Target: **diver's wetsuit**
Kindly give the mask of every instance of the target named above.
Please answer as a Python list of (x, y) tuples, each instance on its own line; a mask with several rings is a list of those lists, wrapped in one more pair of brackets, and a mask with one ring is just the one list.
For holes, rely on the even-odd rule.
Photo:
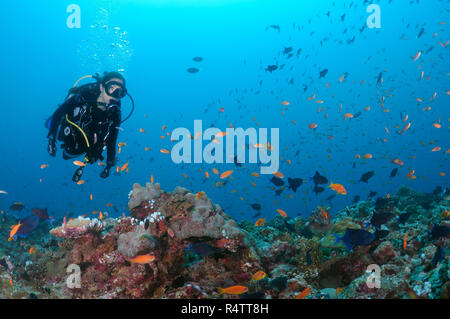
[[(92, 164), (99, 160), (103, 160), (102, 152), (106, 146), (107, 152), (107, 165), (105, 170), (109, 176), (109, 169), (115, 165), (115, 147), (119, 128), (121, 122), (120, 101), (114, 101), (114, 104), (107, 105), (105, 111), (100, 109), (97, 105), (97, 98), (99, 94), (98, 88), (92, 88), (91, 91), (73, 95), (62, 104), (54, 113), (51, 118), (48, 136), (49, 140), (49, 146), (53, 143), (54, 147), (56, 138), (63, 142), (62, 148), (64, 149), (63, 157), (66, 159), (78, 156), (86, 153), (86, 159)], [(83, 134), (80, 129), (84, 132), (89, 143), (89, 148)], [(61, 124), (61, 128), (57, 137), (57, 131)], [(79, 128), (70, 123), (69, 121), (77, 125)]]

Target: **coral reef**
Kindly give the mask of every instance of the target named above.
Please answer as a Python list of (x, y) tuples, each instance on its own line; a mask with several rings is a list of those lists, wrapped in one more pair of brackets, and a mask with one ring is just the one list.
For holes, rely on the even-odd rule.
[[(307, 288), (312, 289), (306, 298), (450, 298), (450, 257), (446, 254), (450, 241), (445, 232), (432, 239), (430, 230), (435, 226), (449, 225), (448, 214), (450, 203), (445, 198), (421, 193), (402, 187), (397, 194), (387, 199), (359, 202), (335, 213), (328, 207), (319, 207), (306, 219), (277, 216), (260, 227), (246, 220), (238, 224), (205, 194), (198, 196), (179, 186), (171, 193), (161, 190), (160, 185), (147, 183), (145, 187), (135, 183), (129, 197), (130, 217), (110, 218), (106, 215), (102, 220), (85, 218), (72, 219), (55, 228), (49, 222), (42, 224), (26, 239), (5, 243), (0, 249), (0, 297), (5, 298), (254, 298), (294, 298)], [(342, 238), (348, 229), (372, 232), (374, 238), (369, 242), (350, 249), (335, 239)], [(76, 265), (80, 268), (81, 287), (70, 287), (66, 284), (68, 265)], [(217, 287), (227, 287), (244, 284), (249, 290), (243, 295), (219, 294)], [(373, 287), (368, 284), (374, 274), (367, 270), (369, 265), (377, 267), (380, 273), (380, 287)], [(370, 225), (373, 214), (392, 213), (393, 217), (376, 226)], [(5, 214), (4, 222), (12, 226), (16, 220)], [(8, 227), (0, 226), (0, 230), (7, 238)], [(261, 279), (253, 276), (259, 271), (265, 272)], [(31, 245), (36, 252), (30, 253)]]

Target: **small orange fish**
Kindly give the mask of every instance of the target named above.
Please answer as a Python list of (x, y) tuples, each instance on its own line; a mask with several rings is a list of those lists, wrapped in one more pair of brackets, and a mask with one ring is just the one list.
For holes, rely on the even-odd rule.
[(403, 244), (403, 250), (406, 250), (407, 244), (407, 242), (408, 232), (407, 232), (404, 237)]
[(302, 299), (306, 297), (310, 294), (311, 290), (311, 288), (309, 287), (307, 288), (300, 293), (300, 294), (295, 297), (295, 299)]
[(399, 159), (395, 159), (390, 161), (396, 164), (401, 166), (404, 165), (403, 161), (402, 161)]
[(11, 229), (10, 233), (9, 238), (13, 238), (14, 236), (22, 225), (20, 222), (16, 225), (11, 226), (12, 229)]
[(223, 172), (220, 176), (220, 179), (224, 179), (230, 176), (233, 172), (233, 170), (231, 170)]
[(104, 216), (103, 215), (103, 214), (100, 210), (99, 215), (99, 219), (102, 220)]
[(385, 130), (387, 134), (391, 134), (390, 133), (387, 127), (385, 127)]
[(363, 110), (368, 111), (370, 110), (370, 106), (368, 106)]
[(355, 116), (351, 113), (346, 113), (342, 116), (344, 116), (344, 118), (352, 118)]
[(280, 104), (285, 106), (290, 105), (290, 102), (286, 101), (281, 102)]
[(319, 208), (323, 216), (327, 219), (328, 219), (328, 216), (326, 212), (321, 208)]
[(33, 245), (29, 250), (29, 254), (34, 254), (35, 252), (35, 248)]
[(441, 150), (441, 147), (438, 146), (434, 148), (430, 151), (432, 152), (436, 152)]
[(277, 177), (282, 179), (283, 177), (284, 179), (284, 176), (281, 172), (277, 171), (272, 174), (275, 175)]
[(42, 164), (40, 167), (40, 169), (44, 169), (48, 167), (48, 164)]
[(284, 211), (280, 209), (276, 209), (276, 210), (282, 217), (286, 218), (287, 216), (286, 212), (284, 212)]
[(145, 151), (149, 151), (151, 149), (149, 147), (145, 147), (144, 149)]
[(146, 254), (148, 255), (141, 255), (134, 258), (128, 261), (131, 263), (146, 264), (151, 262), (155, 260), (155, 256)]
[(331, 181), (329, 186), (327, 186), (331, 188), (339, 194), (344, 195), (348, 194), (347, 193), (343, 185), (335, 183), (334, 183)]
[(260, 175), (258, 173), (254, 172), (252, 173), (251, 174), (251, 175), (257, 178), (259, 178)]
[(142, 128), (139, 129), (139, 130), (141, 133), (145, 133), (145, 130)]
[(315, 98), (316, 94), (314, 94), (310, 97), (306, 99), (308, 100), (313, 100)]
[(169, 154), (171, 152), (169, 150), (165, 149), (160, 149), (160, 152), (165, 154)]
[(219, 171), (215, 168), (214, 168), (211, 170), (215, 173), (213, 174), (219, 175)]
[(175, 235), (172, 229), (171, 228), (167, 228), (167, 232), (172, 239)]
[(128, 162), (124, 164), (120, 169), (121, 172), (127, 169), (128, 167)]
[(205, 177), (208, 178), (209, 178), (209, 172), (205, 172)]
[(311, 129), (316, 129), (318, 125), (315, 123), (311, 123), (311, 125), (310, 123), (308, 127)]
[(150, 179), (152, 185), (154, 182), (154, 178), (152, 173)]
[(198, 193), (197, 191), (196, 198), (198, 199), (203, 197), (207, 194), (203, 191), (199, 191)]
[(85, 183), (85, 180), (80, 180), (76, 183), (79, 185), (81, 185)]
[(224, 106), (223, 108), (222, 106), (219, 110), (220, 113), (223, 113), (225, 110)]
[(260, 270), (258, 271), (254, 274), (251, 275), (253, 280), (258, 281), (264, 279), (266, 277), (266, 273), (264, 271)]
[(219, 295), (224, 294), (239, 295), (244, 293), (248, 291), (248, 288), (244, 286), (238, 285), (229, 287), (225, 288), (221, 288), (219, 287), (217, 288), (219, 291)]
[(420, 58), (422, 51), (419, 50), (415, 56), (413, 58), (413, 62), (415, 62)]
[(72, 162), (74, 163), (73, 164), (77, 166), (84, 167), (87, 165), (83, 162), (76, 160)]
[(264, 226), (266, 219), (267, 218), (261, 218), (257, 220), (254, 225), (257, 227), (262, 226)]
[(112, 203), (108, 203), (107, 202), (106, 207), (111, 207), (114, 205)]
[(415, 170), (412, 170), (405, 176), (408, 177), (414, 174), (415, 172)]
[(440, 128), (443, 126), (439, 123), (433, 123), (433, 126), (436, 128)]
[(90, 200), (93, 200), (93, 196), (94, 195), (90, 194)]
[(368, 153), (369, 154), (366, 154), (362, 157), (365, 159), (371, 159), (373, 157), (372, 154)]

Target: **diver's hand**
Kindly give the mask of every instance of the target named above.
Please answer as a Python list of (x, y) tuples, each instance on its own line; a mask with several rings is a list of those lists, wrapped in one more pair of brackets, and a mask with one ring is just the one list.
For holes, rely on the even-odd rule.
[(55, 139), (51, 138), (49, 138), (47, 149), (48, 152), (50, 156), (51, 156), (55, 157), (56, 155), (56, 146)]
[(107, 178), (108, 177), (110, 173), (110, 168), (112, 167), (106, 167), (100, 175), (100, 177), (105, 178)]

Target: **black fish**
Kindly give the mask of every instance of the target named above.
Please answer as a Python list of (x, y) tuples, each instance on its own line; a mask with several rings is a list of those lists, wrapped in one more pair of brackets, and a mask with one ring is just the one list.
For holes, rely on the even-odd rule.
[(278, 196), (284, 191), (284, 187), (280, 188), (275, 191), (276, 196)]
[(296, 53), (297, 58), (300, 54), (302, 50), (303, 49), (299, 48)]
[(315, 174), (312, 178), (315, 185), (322, 184), (326, 184), (328, 183), (328, 179), (325, 177), (320, 175), (318, 171), (317, 170)]
[(365, 173), (361, 176), (361, 177), (359, 181), (362, 182), (368, 183), (368, 180), (372, 177), (373, 177), (375, 173), (374, 171), (370, 171)]
[(389, 233), (389, 231), (387, 230), (376, 229), (375, 234), (375, 239), (377, 240), (382, 239), (388, 235)]
[(327, 75), (328, 71), (328, 69), (323, 69), (325, 70), (320, 71), (319, 75), (319, 79), (325, 77)]
[(382, 80), (383, 71), (382, 73), (381, 71), (378, 77), (376, 86), (381, 85), (382, 85), (383, 78)]
[(39, 226), (40, 219), (36, 216), (29, 216), (20, 221), (22, 225), (15, 234), (22, 237), (26, 237), (34, 230)]
[(280, 31), (280, 26), (278, 25), (270, 25), (270, 29), (271, 28), (278, 30), (279, 33)]
[(312, 249), (311, 249), (307, 251), (306, 254), (306, 261), (308, 266), (312, 264), (312, 259), (310, 253)]
[(436, 252), (432, 259), (431, 264), (434, 269), (438, 263), (443, 259), (445, 255), (445, 251), (444, 247), (440, 246), (442, 247), (437, 247), (437, 248)]
[(360, 199), (360, 195), (356, 195), (353, 200), (353, 203), (355, 203), (359, 201)]
[(398, 216), (398, 220), (399, 224), (402, 224), (406, 222), (412, 214), (412, 212), (408, 212), (406, 213), (401, 214)]
[(215, 253), (215, 251), (213, 247), (212, 246), (205, 243), (196, 243), (191, 246), (193, 251), (197, 254), (203, 257), (205, 256), (209, 256)]
[(450, 226), (442, 225), (440, 226), (436, 225), (432, 227), (431, 234), (431, 239), (433, 240), (437, 239), (441, 237), (448, 237), (450, 234)]
[(23, 210), (24, 206), (25, 207), (22, 203), (17, 202), (15, 203), (14, 204), (10, 206), (10, 210), (15, 211), (19, 211)]
[(303, 180), (300, 178), (288, 178), (288, 185), (289, 183), (288, 189), (292, 189), (295, 193), (297, 189), (297, 188), (301, 186), (303, 184)]
[(424, 28), (422, 28), (419, 32), (418, 36), (416, 37), (419, 38), (422, 36), (424, 32)]
[(147, 218), (144, 225), (144, 229), (147, 230), (149, 226), (149, 221)]
[(196, 58), (195, 56), (192, 60), (196, 62), (200, 62), (203, 61), (203, 58), (198, 56)]
[(392, 178), (396, 176), (398, 171), (398, 168), (394, 168), (391, 172), (390, 174), (390, 178)]
[(268, 71), (272, 73), (274, 71), (278, 69), (278, 66), (276, 65), (268, 65), (266, 69), (265, 68), (266, 73)]
[(278, 186), (283, 186), (285, 184), (283, 180), (280, 178), (275, 176), (274, 175), (270, 181), (275, 185)]
[(370, 190), (369, 197), (373, 197), (377, 195), (377, 192), (375, 191), (371, 191)]
[(261, 209), (261, 205), (257, 203), (254, 203), (250, 205), (254, 210), (260, 211)]
[(360, 111), (356, 112), (353, 116), (353, 118), (358, 118), (362, 113), (363, 112)]
[(317, 194), (322, 192), (326, 189), (324, 188), (319, 186), (315, 186), (313, 190), (316, 194), (317, 197)]
[(342, 239), (342, 241), (348, 250), (352, 249), (356, 246), (366, 246), (371, 244), (375, 239), (375, 235), (365, 230), (361, 229), (353, 229), (347, 228), (345, 233), (343, 237), (341, 237), (335, 234), (334, 235), (336, 239), (336, 244), (338, 244)]
[(286, 47), (283, 52), (283, 54), (287, 54), (291, 52), (292, 52), (293, 48), (291, 47)]
[(385, 224), (391, 219), (394, 217), (394, 214), (393, 214), (389, 212), (377, 213), (375, 212), (373, 215), (369, 224), (375, 227), (380, 227), (380, 226)]
[(198, 71), (200, 70), (194, 67), (190, 67), (192, 68), (188, 68), (187, 71), (188, 72), (192, 74), (200, 72)]

